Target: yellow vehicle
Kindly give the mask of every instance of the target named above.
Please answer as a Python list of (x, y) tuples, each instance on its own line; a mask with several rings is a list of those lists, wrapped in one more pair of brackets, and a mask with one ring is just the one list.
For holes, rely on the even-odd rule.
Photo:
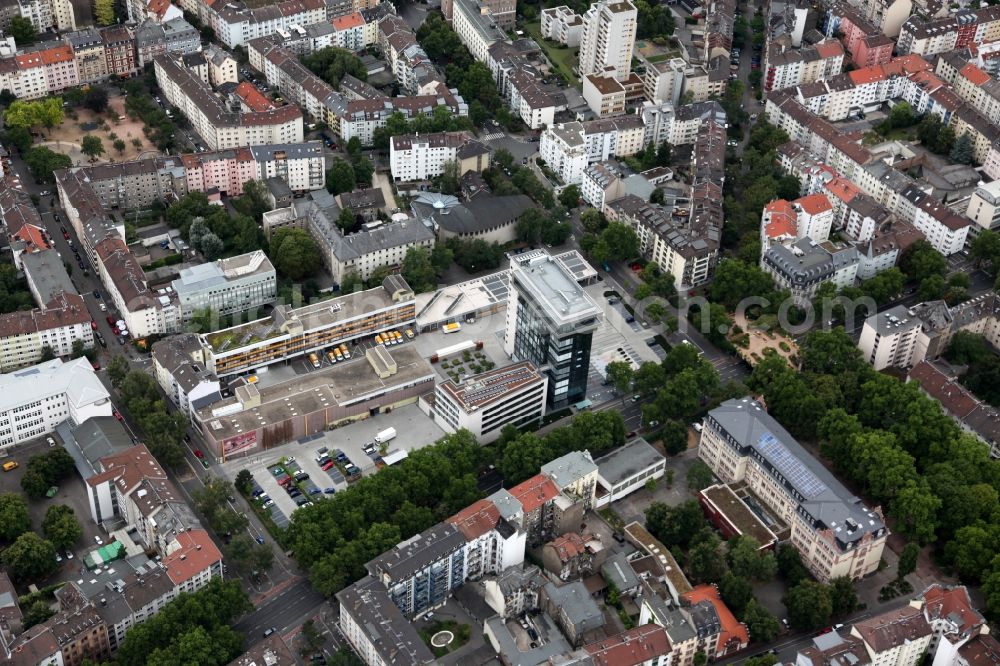
[(378, 345), (382, 345), (384, 341), (380, 333), (375, 336), (375, 343)]
[(342, 344), (339, 349), (341, 353), (345, 359), (349, 359), (352, 357), (351, 356), (346, 344)]
[(343, 360), (343, 356), (339, 349), (337, 349), (333, 351), (338, 361), (342, 361)]
[(442, 328), (443, 333), (448, 334), (458, 332), (461, 328), (461, 324), (456, 322), (445, 324)]
[(314, 368), (320, 368), (321, 364), (318, 356), (314, 353), (310, 353), (308, 356), (309, 361), (310, 361)]
[(397, 331), (392, 331), (392, 334), (397, 343), (401, 343), (403, 341), (401, 333)]
[(3, 470), (6, 472), (11, 471), (19, 466), (19, 463), (15, 461), (8, 461), (3, 464)]
[(330, 363), (332, 364), (336, 362), (336, 357), (333, 351), (328, 351), (327, 350), (326, 355)]
[(415, 335), (411, 329), (405, 329), (405, 334), (408, 339), (413, 340), (415, 337)]
[(247, 382), (250, 384), (256, 384), (259, 380), (258, 376), (256, 375), (252, 375), (247, 378)]

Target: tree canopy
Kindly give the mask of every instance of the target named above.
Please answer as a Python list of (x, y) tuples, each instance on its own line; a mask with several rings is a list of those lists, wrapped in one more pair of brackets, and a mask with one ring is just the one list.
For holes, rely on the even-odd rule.
[(270, 240), (269, 256), (277, 271), (282, 275), (292, 280), (300, 280), (315, 275), (323, 265), (321, 251), (313, 238), (304, 229), (290, 228), (284, 228), (276, 231)]

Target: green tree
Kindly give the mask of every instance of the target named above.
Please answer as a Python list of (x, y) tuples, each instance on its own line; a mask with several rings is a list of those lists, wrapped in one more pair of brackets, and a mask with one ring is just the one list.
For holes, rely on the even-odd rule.
[(609, 381), (621, 395), (624, 404), (625, 397), (631, 390), (634, 373), (631, 363), (622, 361), (615, 361), (607, 364), (605, 369), (608, 383)]
[(357, 217), (350, 208), (344, 208), (341, 211), (336, 221), (338, 225), (345, 235), (354, 230), (355, 226), (359, 223)]
[(244, 530), (248, 524), (248, 520), (230, 507), (228, 498), (233, 496), (234, 490), (232, 483), (217, 477), (210, 477), (201, 488), (194, 490), (192, 494), (196, 507), (206, 518), (214, 530), (220, 534), (232, 534)]
[(676, 507), (672, 507), (659, 502), (652, 503), (645, 513), (647, 529), (665, 545), (669, 548), (677, 546), (683, 549), (687, 549), (696, 533), (707, 524), (699, 503), (694, 500), (689, 500)]
[(437, 272), (431, 262), (430, 255), (427, 249), (419, 247), (411, 247), (406, 252), (401, 269), (401, 274), (414, 291), (418, 293), (433, 291), (437, 288), (438, 280)]
[(301, 627), (301, 633), (303, 641), (303, 645), (301, 649), (301, 655), (307, 656), (318, 651), (322, 646), (324, 642), (324, 638), (316, 626), (312, 619), (308, 619)]
[(43, 622), (52, 617), (56, 612), (49, 602), (42, 599), (37, 599), (31, 603), (25, 611), (22, 622), (23, 629), (27, 629)]
[(897, 530), (903, 534), (922, 543), (929, 543), (933, 541), (938, 522), (937, 514), (942, 505), (941, 499), (934, 495), (925, 482), (920, 483), (910, 482), (900, 489), (897, 495), (891, 502), (889, 509), (889, 515), (897, 521)]
[(768, 642), (774, 639), (780, 631), (779, 620), (770, 613), (754, 598), (748, 602), (740, 618), (747, 627), (752, 642)]
[(692, 546), (688, 554), (688, 569), (691, 576), (695, 581), (705, 583), (714, 583), (720, 581), (726, 572), (726, 564), (720, 549), (720, 541), (713, 533), (710, 537)]
[(81, 152), (89, 156), (91, 161), (97, 160), (95, 159), (104, 153), (103, 143), (99, 137), (90, 134), (83, 136), (81, 143)]
[(914, 542), (908, 542), (902, 551), (899, 558), (897, 566), (897, 579), (901, 580), (916, 570), (917, 562), (920, 551), (920, 546)]
[(358, 186), (370, 187), (372, 181), (372, 177), (374, 173), (374, 167), (369, 159), (363, 155), (353, 161), (352, 165), (355, 181)]
[(335, 88), (339, 87), (341, 80), (348, 74), (363, 81), (367, 79), (367, 71), (364, 65), (356, 55), (345, 49), (337, 47), (326, 47), (306, 55), (301, 58), (303, 64), (314, 73)]
[(793, 587), (797, 585), (802, 581), (808, 579), (809, 575), (808, 571), (802, 562), (801, 557), (797, 549), (789, 543), (783, 543), (778, 546), (776, 557), (779, 572), (788, 587)]
[(11, 18), (8, 31), (10, 36), (14, 38), (16, 44), (19, 49), (30, 45), (34, 43), (37, 37), (37, 33), (31, 20), (22, 16), (15, 16)]
[(727, 561), (732, 572), (742, 578), (760, 581), (767, 581), (774, 577), (777, 571), (777, 565), (774, 555), (769, 551), (760, 551), (760, 545), (752, 536), (742, 535), (729, 540), (727, 552)]
[(992, 266), (995, 273), (1000, 266), (1000, 234), (990, 230), (982, 230), (970, 244), (970, 256), (977, 265), (987, 265)]
[(30, 148), (24, 156), (24, 161), (31, 171), (37, 183), (51, 183), (55, 182), (54, 172), (72, 166), (72, 161), (70, 157), (53, 151), (43, 146)]
[(274, 553), (269, 545), (258, 543), (245, 532), (234, 535), (225, 548), (226, 559), (244, 573), (258, 576), (273, 567)]
[(922, 239), (915, 242), (907, 248), (900, 260), (899, 266), (909, 279), (918, 282), (934, 275), (944, 276), (947, 271), (947, 263), (943, 255), (936, 251), (928, 241)]
[(249, 494), (253, 488), (253, 478), (252, 474), (249, 470), (244, 468), (239, 471), (235, 479), (234, 485), (242, 494)]
[(829, 587), (814, 581), (803, 580), (789, 590), (782, 601), (787, 609), (789, 621), (792, 627), (800, 631), (810, 631), (826, 625), (830, 620), (833, 610)]
[(22, 496), (8, 492), (0, 494), (0, 540), (9, 544), (31, 528), (31, 524), (26, 501)]
[(123, 355), (114, 355), (106, 364), (105, 369), (111, 382), (114, 387), (119, 387), (127, 375), (130, 369), (128, 362)]
[(349, 192), (354, 190), (357, 182), (354, 168), (350, 163), (340, 158), (336, 158), (333, 162), (330, 167), (326, 172), (326, 177), (325, 182), (327, 190), (332, 194), (336, 195), (345, 192)]
[(974, 157), (974, 148), (971, 136), (965, 131), (954, 143), (949, 153), (950, 160), (960, 164), (972, 164)]
[(840, 576), (830, 580), (829, 589), (832, 611), (834, 617), (843, 617), (853, 612), (858, 608), (859, 604), (856, 592), (852, 580), (847, 576)]
[(321, 252), (315, 241), (305, 230), (293, 228), (278, 229), (270, 240), (269, 255), (278, 272), (289, 279), (298, 280), (314, 275), (320, 268), (322, 264)]
[(677, 455), (687, 450), (688, 442), (688, 431), (687, 427), (683, 422), (675, 420), (668, 420), (661, 425), (660, 436), (665, 452), (669, 455)]
[(113, 24), (115, 21), (115, 6), (113, 0), (95, 0), (94, 5), (94, 18), (99, 25), (106, 26)]
[(697, 459), (689, 468), (686, 476), (689, 488), (693, 490), (701, 490), (713, 483), (713, 475), (710, 468), (704, 463)]
[(945, 555), (962, 579), (972, 582), (978, 582), (985, 573), (989, 571), (990, 564), (1000, 548), (1000, 525), (970, 525), (958, 529), (953, 540), (946, 544), (944, 549)]
[(10, 127), (2, 131), (2, 143), (6, 146), (15, 148), (18, 152), (23, 154), (29, 150), (32, 145), (34, 140), (29, 130), (24, 127)]
[(117, 152), (121, 155), (123, 154), (127, 146), (124, 140), (119, 138), (114, 140), (113, 146)]
[(99, 114), (104, 112), (108, 107), (109, 96), (106, 88), (99, 85), (92, 85), (86, 93), (83, 103), (87, 108)]
[(579, 186), (572, 184), (565, 187), (559, 194), (559, 202), (568, 210), (577, 207), (581, 195)]
[(65, 505), (53, 505), (48, 508), (42, 523), (42, 529), (46, 539), (52, 543), (56, 548), (61, 550), (70, 548), (82, 537), (82, 528), (79, 523), (72, 508)]
[(52, 543), (31, 532), (24, 532), (9, 547), (0, 554), (0, 559), (14, 579), (25, 581), (35, 581), (45, 578), (54, 573), (58, 566), (55, 559), (56, 551)]
[(736, 575), (730, 571), (725, 574), (719, 584), (719, 591), (722, 598), (725, 603), (737, 616), (741, 616), (748, 603), (754, 599), (752, 584), (745, 578)]

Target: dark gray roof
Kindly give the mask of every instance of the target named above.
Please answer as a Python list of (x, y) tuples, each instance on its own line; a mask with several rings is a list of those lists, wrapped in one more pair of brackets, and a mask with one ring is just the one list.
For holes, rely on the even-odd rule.
[(402, 666), (429, 664), (434, 661), (434, 657), (413, 626), (404, 616), (389, 596), (384, 586), (375, 577), (367, 576), (336, 595), (342, 612), (347, 612), (364, 630), (365, 636), (373, 645), (384, 663)]
[(465, 544), (465, 538), (454, 525), (444, 522), (436, 525), (389, 550), (364, 565), (372, 575), (387, 576), (390, 581), (396, 582), (406, 580), (417, 573), (463, 548)]
[(435, 222), (443, 228), (456, 235), (474, 234), (504, 226), (515, 220), (526, 210), (534, 206), (530, 198), (522, 194), (495, 197), (481, 195), (466, 203), (459, 203), (454, 199), (456, 205), (442, 208), (430, 202), (430, 197), (418, 198), (411, 203), (411, 207), (421, 219)]
[(356, 190), (352, 192), (345, 192), (340, 195), (341, 201), (341, 205), (345, 208), (356, 209), (354, 208), (384, 207), (386, 204), (381, 188), (365, 188), (367, 189)]
[(707, 420), (733, 439), (741, 455), (754, 456), (799, 503), (799, 512), (818, 529), (831, 529), (839, 547), (845, 550), (869, 534), (878, 537), (884, 533), (885, 526), (880, 516), (870, 510), (839, 481), (754, 400), (745, 398), (729, 400), (708, 413)]
[(575, 629), (578, 635), (603, 626), (604, 618), (600, 608), (587, 589), (582, 581), (576, 581), (559, 587), (550, 581), (544, 586), (543, 591), (553, 605), (558, 606)]
[(624, 553), (617, 553), (607, 559), (601, 568), (602, 575), (607, 583), (612, 584), (620, 591), (629, 590), (637, 587), (640, 582), (638, 576), (632, 568), (627, 557)]
[(639, 437), (619, 448), (595, 460), (599, 475), (608, 482), (614, 484), (624, 481), (658, 463), (663, 463), (665, 459), (659, 452), (644, 439)]

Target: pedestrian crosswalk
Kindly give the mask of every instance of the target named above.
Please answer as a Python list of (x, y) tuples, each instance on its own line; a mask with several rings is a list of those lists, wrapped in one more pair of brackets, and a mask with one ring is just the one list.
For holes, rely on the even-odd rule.
[(479, 138), (483, 141), (490, 141), (498, 139), (504, 138), (505, 134), (502, 132), (496, 132), (488, 134), (482, 135)]

